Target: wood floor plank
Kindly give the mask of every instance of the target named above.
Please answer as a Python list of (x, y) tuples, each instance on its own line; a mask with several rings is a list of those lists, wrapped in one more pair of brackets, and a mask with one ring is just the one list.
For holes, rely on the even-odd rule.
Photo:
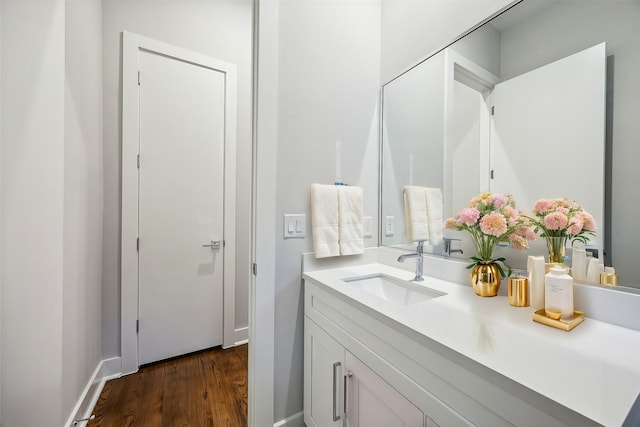
[(142, 367), (139, 372), (107, 382), (94, 409), (95, 419), (87, 423), (89, 427), (247, 427), (247, 381), (248, 359), (247, 345), (226, 349), (217, 348)]
[(144, 402), (136, 413), (136, 426), (162, 427), (162, 416), (164, 400), (164, 374), (165, 364), (158, 364), (145, 368), (142, 373), (143, 383), (141, 393), (141, 398)]
[[(221, 372), (222, 368), (220, 360), (215, 353), (209, 357), (205, 358), (203, 365), (203, 370), (205, 374), (205, 379), (207, 387), (207, 392), (209, 397), (209, 401), (213, 406), (212, 410), (213, 422), (214, 426), (228, 426), (233, 425), (229, 415), (229, 405), (228, 400), (234, 398), (228, 393), (228, 389), (224, 381), (224, 377)], [(229, 357), (232, 353), (230, 352), (225, 355)]]
[(163, 406), (162, 427), (188, 427), (189, 415), (187, 411), (187, 402), (186, 397), (188, 389), (187, 376), (186, 368), (191, 356), (166, 362), (165, 381), (165, 401)]
[(247, 367), (243, 364), (241, 356), (236, 350), (233, 355), (225, 359), (224, 371), (229, 392), (233, 397), (230, 402), (232, 406), (237, 422), (241, 422), (244, 418), (247, 411), (247, 377), (245, 374)]

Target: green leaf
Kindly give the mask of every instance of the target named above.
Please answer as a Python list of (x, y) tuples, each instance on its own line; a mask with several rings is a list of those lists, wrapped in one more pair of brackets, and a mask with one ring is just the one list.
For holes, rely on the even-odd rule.
[(505, 277), (505, 274), (503, 269), (500, 265), (499, 263), (495, 263), (495, 265), (500, 273), (501, 277)]

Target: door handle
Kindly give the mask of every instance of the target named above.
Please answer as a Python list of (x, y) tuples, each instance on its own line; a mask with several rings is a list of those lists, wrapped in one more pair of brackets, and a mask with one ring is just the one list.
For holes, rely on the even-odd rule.
[(201, 246), (205, 247), (209, 247), (213, 249), (219, 249), (221, 245), (221, 241), (219, 240), (211, 240), (209, 244), (204, 244)]

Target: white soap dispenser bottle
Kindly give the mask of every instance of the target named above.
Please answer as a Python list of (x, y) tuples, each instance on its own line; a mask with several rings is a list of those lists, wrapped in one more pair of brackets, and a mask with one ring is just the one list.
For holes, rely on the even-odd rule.
[(573, 297), (573, 278), (567, 272), (565, 268), (558, 266), (553, 266), (545, 276), (545, 310), (562, 311), (562, 318), (566, 318), (570, 317), (574, 314)]
[(572, 275), (575, 281), (585, 281), (587, 277), (587, 258), (585, 249), (583, 244), (577, 243), (572, 251)]

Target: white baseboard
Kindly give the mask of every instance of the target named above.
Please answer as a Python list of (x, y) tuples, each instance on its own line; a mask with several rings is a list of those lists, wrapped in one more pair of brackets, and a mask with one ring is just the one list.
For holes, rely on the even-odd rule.
[(234, 330), (233, 344), (231, 345), (222, 345), (223, 349), (225, 349), (230, 348), (248, 343), (248, 327), (242, 327), (244, 328), (239, 328)]
[(121, 357), (114, 357), (102, 360), (103, 366), (103, 378), (107, 381), (111, 379), (120, 377), (122, 374), (122, 362)]
[(288, 417), (275, 423), (273, 427), (305, 427), (304, 420), (304, 415), (303, 411), (301, 411)]
[(85, 426), (87, 421), (78, 422), (76, 425), (75, 420), (90, 418), (106, 382), (107, 381), (121, 376), (121, 357), (114, 357), (100, 361), (82, 393), (71, 414), (67, 422), (63, 427), (68, 427)]
[(103, 374), (102, 375), (104, 364), (102, 360), (98, 365), (86, 386), (66, 423), (63, 427), (67, 427), (82, 426), (86, 425), (86, 421), (76, 423), (76, 420), (88, 418), (92, 415), (92, 412), (103, 388), (105, 381)]
[(235, 329), (234, 333), (235, 335), (235, 346), (240, 345), (248, 343), (248, 327), (249, 326), (241, 328)]

